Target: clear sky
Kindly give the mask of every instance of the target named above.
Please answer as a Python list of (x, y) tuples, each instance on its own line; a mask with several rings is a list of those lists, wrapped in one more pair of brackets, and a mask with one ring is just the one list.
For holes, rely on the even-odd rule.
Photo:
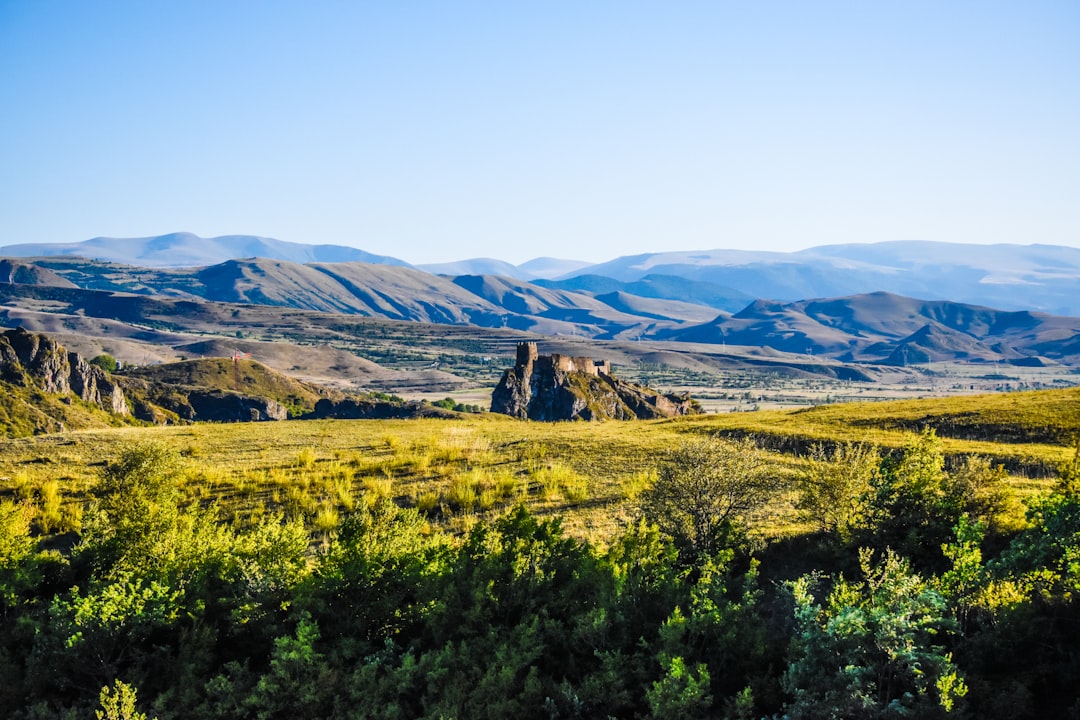
[(0, 243), (81, 241), (96, 236), (134, 237), (186, 230), (202, 235), (257, 234), (296, 242), (345, 244), (419, 263), (487, 256), (517, 262), (542, 255), (596, 261), (642, 252), (726, 248), (794, 250), (821, 244), (897, 240), (1080, 244), (1080, 4), (1074, 0), (857, 0), (846, 2), (808, 0), (407, 2), (230, 0), (0, 0)]

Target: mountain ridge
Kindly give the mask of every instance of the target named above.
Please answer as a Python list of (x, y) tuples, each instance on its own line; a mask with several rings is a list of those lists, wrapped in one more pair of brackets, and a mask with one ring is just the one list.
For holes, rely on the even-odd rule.
[(658, 333), (656, 338), (676, 341), (766, 345), (785, 352), (810, 353), (839, 360), (898, 365), (949, 360), (1022, 363), (1055, 362), (1072, 365), (1080, 362), (1075, 350), (1080, 341), (1080, 319), (1023, 311), (1009, 311), (945, 301), (914, 299), (881, 291), (844, 297), (805, 300), (788, 303), (758, 300), (732, 316), (720, 316), (707, 323)]
[[(563, 283), (559, 289), (575, 289), (565, 284), (582, 275), (602, 276), (624, 283), (636, 283), (650, 276), (665, 276), (721, 287), (735, 300), (741, 295), (787, 301), (816, 297), (838, 297), (881, 290), (907, 296), (960, 302), (1013, 310), (1028, 309), (1060, 315), (1080, 316), (1080, 248), (1043, 244), (967, 244), (931, 241), (898, 240), (874, 243), (822, 245), (791, 252), (722, 249), (670, 251), (624, 256), (600, 263), (540, 257), (516, 266), (493, 257), (415, 266), (443, 276), (498, 275), (523, 280)], [(208, 239), (184, 232), (144, 238), (96, 238), (78, 243), (8, 245), (0, 248), (0, 255), (21, 258), (75, 253), (107, 261), (161, 268), (208, 266), (234, 259), (260, 257), (303, 264), (354, 262), (413, 268), (406, 261), (340, 245), (309, 245), (250, 235), (231, 235)], [(687, 300), (668, 291), (664, 299)]]
[(982, 245), (920, 241), (891, 241), (879, 243), (818, 246), (791, 253), (733, 250), (677, 251), (626, 256), (578, 270), (558, 279), (566, 281), (583, 274), (601, 275), (625, 282), (635, 282), (649, 275), (671, 275), (722, 286), (781, 301), (860, 294), (882, 290), (902, 295), (1013, 309), (1028, 309), (1062, 315), (1080, 315), (1080, 298), (1074, 289), (1080, 285), (1080, 249), (1065, 246), (1004, 244)]
[[(790, 302), (756, 300), (734, 314), (694, 305), (656, 301), (619, 292), (594, 297), (549, 289), (497, 276), (465, 276), (451, 280), (407, 268), (396, 268), (388, 279), (386, 268), (353, 263), (319, 267), (267, 261), (233, 261), (226, 265), (252, 272), (270, 269), (285, 274), (286, 283), (272, 283), (268, 273), (256, 294), (229, 286), (209, 297), (156, 295), (144, 282), (141, 294), (40, 285), (0, 284), (0, 324), (17, 324), (31, 317), (54, 318), (46, 327), (85, 325), (87, 317), (103, 318), (103, 332), (111, 322), (153, 327), (155, 332), (176, 333), (192, 327), (192, 321), (228, 329), (239, 310), (227, 311), (216, 297), (254, 307), (282, 308), (281, 323), (285, 323), (284, 312), (317, 311), (401, 321), (522, 330), (550, 336), (586, 337), (595, 340), (637, 340), (761, 348), (852, 363), (902, 364), (946, 360), (1035, 364), (1080, 365), (1080, 319), (1026, 311), (1011, 311), (939, 300), (923, 300), (882, 292)], [(332, 294), (319, 284), (314, 287), (336, 301), (334, 307), (326, 308), (322, 299), (301, 292), (302, 284), (325, 280), (336, 288)], [(118, 325), (114, 333), (148, 334), (145, 330), (124, 329)], [(431, 283), (428, 295), (420, 294), (415, 283)], [(926, 337), (915, 335), (927, 325), (935, 331)]]
[(325, 244), (305, 244), (252, 235), (228, 235), (206, 238), (187, 232), (176, 232), (163, 235), (134, 238), (95, 237), (85, 241), (69, 243), (25, 243), (0, 247), (0, 255), (19, 257), (70, 255), (113, 262), (154, 267), (190, 267), (217, 264), (231, 259), (255, 257), (264, 257), (295, 262), (371, 262), (388, 265), (411, 266), (404, 261), (393, 257), (373, 254), (353, 247)]

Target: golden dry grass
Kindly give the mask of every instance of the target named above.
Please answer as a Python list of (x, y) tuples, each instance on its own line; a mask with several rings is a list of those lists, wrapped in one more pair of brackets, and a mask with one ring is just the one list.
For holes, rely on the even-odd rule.
[[(665, 451), (690, 437), (712, 433), (751, 434), (780, 451), (771, 454), (775, 472), (792, 480), (792, 490), (782, 494), (754, 524), (763, 535), (786, 535), (803, 529), (796, 519), (794, 479), (803, 460), (795, 453), (813, 442), (868, 441), (890, 449), (902, 446), (910, 436), (907, 422), (935, 417), (963, 417), (971, 428), (982, 411), (984, 435), (992, 436), (1000, 426), (1071, 428), (1076, 416), (1075, 391), (1054, 391), (1057, 395), (1033, 393), (934, 400), (828, 406), (808, 411), (732, 413), (660, 421), (587, 423), (531, 423), (496, 415), (469, 416), (454, 420), (324, 420), (91, 430), (0, 442), (0, 493), (36, 503), (39, 527), (46, 532), (77, 528), (82, 505), (103, 467), (130, 443), (151, 439), (171, 447), (188, 461), (181, 488), (191, 502), (216, 502), (234, 523), (275, 511), (303, 516), (313, 528), (327, 533), (357, 504), (387, 497), (425, 512), (433, 526), (455, 531), (522, 501), (540, 515), (561, 515), (571, 533), (600, 541), (633, 516), (633, 497), (655, 480), (655, 470)], [(1022, 496), (1047, 488), (1050, 470), (1070, 456), (1064, 443), (975, 440), (944, 437), (944, 451), (954, 456), (979, 454), (1015, 468), (1038, 470), (1012, 477), (1012, 487)]]

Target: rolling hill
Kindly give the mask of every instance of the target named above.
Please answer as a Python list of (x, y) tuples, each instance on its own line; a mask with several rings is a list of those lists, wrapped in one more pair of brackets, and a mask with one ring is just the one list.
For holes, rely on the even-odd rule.
[(562, 280), (535, 280), (534, 284), (549, 288), (585, 293), (597, 296), (614, 293), (623, 293), (645, 298), (691, 303), (729, 312), (736, 312), (758, 297), (731, 288), (727, 288), (707, 282), (694, 281), (671, 275), (647, 275), (639, 280), (626, 282), (601, 275), (585, 274)]
[(78, 287), (76, 284), (62, 277), (50, 269), (27, 263), (6, 259), (0, 259), (0, 282), (12, 284), (12, 283), (38, 285), (46, 285), (60, 287)]
[(417, 265), (418, 268), (436, 274), (452, 276), (469, 275), (495, 275), (527, 281), (556, 278), (589, 266), (587, 262), (546, 257), (540, 257), (518, 265), (491, 258), (474, 258), (460, 261)]
[(656, 333), (658, 338), (688, 342), (727, 343), (738, 345), (757, 344), (788, 352), (813, 354), (842, 360), (900, 365), (951, 360), (1024, 364), (1055, 362), (1072, 365), (1080, 363), (1076, 349), (1080, 339), (1080, 319), (1047, 315), (1025, 311), (1004, 311), (952, 302), (918, 300), (881, 292), (839, 298), (810, 300), (787, 303), (756, 301), (732, 316), (721, 315), (710, 322), (692, 327)]
[[(180, 275), (178, 270), (152, 279), (142, 274), (136, 283), (142, 295), (40, 285), (0, 284), (0, 320), (9, 325), (31, 323), (40, 331), (65, 332), (76, 327), (91, 334), (111, 332), (113, 337), (181, 346), (174, 334), (194, 330), (227, 333), (247, 325), (235, 319), (243, 306), (266, 308), (259, 323), (280, 335), (305, 334), (304, 320), (292, 320), (290, 313), (308, 311), (455, 326), (502, 328), (554, 336), (586, 337), (596, 340), (641, 340), (762, 348), (841, 361), (901, 366), (928, 362), (957, 361), (1027, 365), (1080, 364), (1080, 319), (1022, 311), (1008, 311), (945, 301), (919, 300), (882, 292), (788, 303), (754, 300), (735, 315), (684, 302), (646, 298), (619, 291), (595, 295), (556, 290), (504, 277), (484, 276), (439, 277), (410, 268), (392, 268), (356, 263), (301, 265), (279, 261), (232, 261)], [(165, 279), (179, 282), (151, 286)]]
[(642, 317), (608, 305), (587, 294), (550, 289), (502, 276), (462, 276), (455, 278), (434, 275), (414, 268), (356, 263), (294, 263), (260, 258), (233, 260), (206, 267), (185, 269), (152, 269), (68, 258), (35, 258), (22, 264), (37, 266), (79, 287), (161, 297), (258, 304), (410, 321), (512, 328), (545, 334), (601, 337), (638, 336), (658, 323), (672, 325), (701, 320), (701, 313), (675, 304), (667, 315), (659, 305)]

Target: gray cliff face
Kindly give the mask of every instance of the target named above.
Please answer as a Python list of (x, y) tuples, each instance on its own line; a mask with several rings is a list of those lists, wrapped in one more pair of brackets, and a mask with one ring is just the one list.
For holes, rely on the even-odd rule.
[(118, 376), (118, 380), (130, 395), (131, 413), (135, 418), (157, 424), (170, 424), (178, 422), (250, 422), (284, 420), (288, 418), (288, 409), (280, 402), (274, 399), (219, 389), (151, 382), (130, 376)]
[(516, 367), (505, 372), (500, 382), (493, 392), (492, 397), (491, 411), (509, 415), (521, 419), (527, 419), (529, 415), (529, 406), (533, 393), (531, 385), (531, 372), (527, 373)]
[(521, 343), (515, 367), (506, 371), (492, 395), (491, 411), (523, 419), (546, 421), (568, 420), (647, 419), (698, 413), (698, 407), (689, 396), (663, 395), (646, 387), (618, 379), (611, 375), (609, 364), (585, 358), (574, 358), (556, 355), (539, 357), (534, 343)]
[(183, 395), (175, 395), (175, 403), (171, 405), (163, 403), (164, 407), (174, 412), (182, 419), (217, 422), (236, 422), (282, 420), (288, 417), (287, 409), (275, 400), (216, 390), (198, 390), (192, 389)]
[(71, 390), (84, 400), (116, 414), (125, 415), (130, 414), (126, 397), (119, 385), (101, 368), (91, 365), (76, 353), (68, 353), (68, 362), (71, 369), (69, 383)]
[(36, 385), (45, 392), (55, 394), (73, 394), (85, 401), (113, 413), (128, 415), (129, 411), (124, 393), (105, 371), (88, 363), (76, 353), (69, 353), (60, 345), (46, 336), (30, 333), (20, 327), (0, 335), (0, 360), (3, 364), (2, 379), (20, 386)]
[(5, 334), (5, 338), (12, 349), (19, 367), (16, 372), (20, 370), (27, 376), (23, 381), (33, 379), (45, 392), (57, 394), (70, 392), (70, 365), (67, 354), (61, 346), (45, 336), (30, 333), (20, 327)]

